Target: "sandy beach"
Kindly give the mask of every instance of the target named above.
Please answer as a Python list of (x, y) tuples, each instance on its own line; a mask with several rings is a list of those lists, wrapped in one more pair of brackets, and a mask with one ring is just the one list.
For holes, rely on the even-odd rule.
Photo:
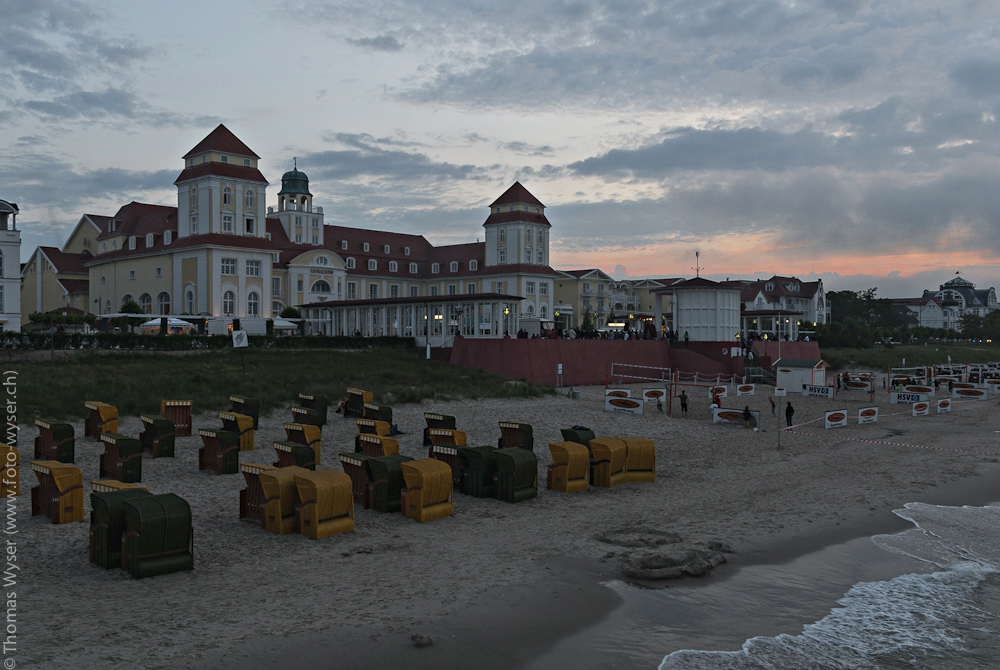
[[(19, 665), (48, 668), (129, 666), (147, 668), (289, 667), (373, 667), (396, 662), (411, 667), (470, 667), (510, 667), (526, 664), (566, 636), (596, 622), (615, 607), (618, 598), (601, 580), (635, 578), (637, 566), (700, 565), (724, 557), (731, 565), (801, 552), (826, 538), (859, 536), (892, 519), (891, 509), (925, 496), (950, 505), (1000, 500), (1000, 419), (996, 400), (955, 402), (951, 413), (914, 418), (880, 392), (875, 397), (883, 415), (876, 424), (824, 430), (822, 420), (783, 433), (777, 450), (778, 417), (771, 414), (768, 387), (758, 387), (758, 395), (724, 398), (724, 407), (760, 410), (763, 426), (756, 432), (736, 425), (712, 424), (707, 390), (689, 388), (689, 415), (659, 413), (652, 404), (642, 416), (604, 412), (603, 387), (585, 387), (577, 400), (561, 396), (527, 400), (488, 400), (395, 406), (401, 453), (416, 458), (427, 457), (420, 440), (425, 410), (454, 415), (471, 445), (496, 445), (499, 421), (529, 422), (534, 428), (540, 487), (537, 499), (514, 505), (455, 494), (454, 516), (425, 524), (356, 507), (356, 531), (317, 541), (298, 535), (277, 536), (237, 516), (241, 474), (218, 476), (197, 470), (198, 436), (178, 438), (175, 458), (145, 459), (142, 483), (154, 493), (174, 492), (190, 502), (194, 520), (195, 570), (138, 581), (87, 562), (90, 481), (97, 478), (101, 443), (83, 436), (82, 420), (76, 423), (76, 465), (84, 471), (87, 522), (58, 525), (30, 515), (31, 459), (35, 425), (21, 426), (22, 494), (18, 500), (18, 600)], [(544, 489), (549, 442), (562, 440), (558, 430), (580, 423), (600, 435), (649, 437), (656, 442), (657, 481), (567, 494)], [(824, 410), (847, 409), (850, 417), (871, 404), (864, 393), (831, 400), (790, 396), (797, 424), (821, 417)], [(336, 453), (353, 451), (354, 423), (332, 412), (323, 435), (322, 467), (340, 468)], [(254, 452), (241, 452), (240, 462), (273, 463), (272, 440), (284, 438), (282, 424), (291, 414), (283, 411), (262, 418)], [(142, 429), (138, 417), (122, 417), (119, 432), (136, 436)], [(215, 414), (197, 414), (194, 428), (221, 426)], [(431, 646), (416, 648), (413, 635), (433, 639)]]

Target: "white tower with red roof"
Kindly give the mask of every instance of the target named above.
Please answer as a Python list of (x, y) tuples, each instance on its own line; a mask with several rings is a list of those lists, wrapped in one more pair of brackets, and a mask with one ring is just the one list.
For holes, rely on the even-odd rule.
[(519, 182), (515, 183), (490, 205), (491, 212), (484, 225), (486, 232), (486, 266), (506, 265), (528, 265), (547, 266), (549, 257), (549, 231), (551, 227), (544, 214), (545, 206)]
[(5, 330), (20, 330), (21, 324), (20, 289), (20, 249), (21, 245), (20, 232), (16, 228), (16, 217), (19, 211), (16, 204), (0, 200), (0, 329)]

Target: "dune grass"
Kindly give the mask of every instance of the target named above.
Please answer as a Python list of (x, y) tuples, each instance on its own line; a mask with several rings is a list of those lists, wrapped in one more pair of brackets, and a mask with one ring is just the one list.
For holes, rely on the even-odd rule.
[(843, 370), (855, 368), (864, 368), (876, 370), (886, 370), (889, 366), (902, 368), (904, 357), (907, 367), (913, 367), (948, 363), (948, 355), (954, 364), (982, 363), (1000, 361), (1000, 346), (992, 344), (953, 343), (945, 344), (928, 344), (926, 345), (894, 345), (890, 347), (879, 346), (864, 349), (852, 348), (821, 348), (821, 356), (836, 370)]
[(26, 362), (7, 365), (18, 372), (18, 420), (22, 423), (38, 418), (72, 419), (84, 416), (84, 400), (98, 400), (118, 406), (120, 415), (158, 413), (161, 399), (193, 400), (194, 412), (214, 412), (229, 408), (229, 395), (234, 394), (261, 399), (262, 412), (291, 405), (300, 393), (326, 396), (334, 406), (350, 386), (373, 392), (375, 402), (390, 405), (415, 402), (428, 398), (447, 400), (493, 397), (526, 397), (554, 393), (553, 389), (507, 379), (484, 371), (425, 360), (415, 351), (394, 349), (277, 351), (250, 349), (245, 353), (245, 369), (239, 352), (231, 350), (179, 355), (155, 352), (114, 352), (99, 354), (82, 354), (54, 362)]

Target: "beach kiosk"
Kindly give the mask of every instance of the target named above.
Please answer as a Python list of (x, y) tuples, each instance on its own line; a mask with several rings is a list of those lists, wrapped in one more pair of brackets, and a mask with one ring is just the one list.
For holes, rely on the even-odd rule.
[(780, 358), (774, 365), (776, 379), (775, 386), (781, 388), (786, 388), (790, 392), (799, 394), (806, 385), (826, 386), (826, 370), (830, 367), (828, 363), (821, 359), (812, 360)]

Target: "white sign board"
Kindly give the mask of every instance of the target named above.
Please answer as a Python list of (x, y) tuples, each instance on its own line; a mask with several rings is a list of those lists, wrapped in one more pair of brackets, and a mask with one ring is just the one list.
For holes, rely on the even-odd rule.
[(244, 330), (232, 331), (233, 348), (248, 347), (248, 341), (247, 332)]
[(834, 387), (828, 386), (808, 385), (804, 385), (802, 393), (803, 396), (821, 397), (830, 399), (834, 399)]
[(924, 402), (917, 402), (912, 405), (911, 416), (925, 416), (929, 414), (930, 404), (928, 400)]
[(935, 390), (933, 386), (917, 385), (903, 385), (900, 390), (906, 393), (915, 393), (927, 395), (929, 397), (935, 397)]
[(606, 395), (605, 400), (605, 410), (620, 413), (643, 414), (643, 402), (623, 396), (611, 395)]
[[(713, 408), (713, 423), (728, 423), (741, 425), (745, 424), (742, 410), (718, 408)], [(756, 411), (751, 411), (752, 418), (751, 423), (751, 427), (756, 428), (760, 425), (760, 412)]]
[(774, 396), (777, 397), (785, 397), (787, 393), (787, 392), (786, 388), (782, 387), (776, 387), (774, 391)]
[(662, 388), (647, 388), (642, 391), (643, 398), (645, 402), (663, 402), (667, 397), (666, 389)]
[(986, 389), (972, 388), (959, 388), (956, 386), (952, 392), (952, 399), (963, 399), (988, 400), (988, 392)]
[(708, 387), (708, 394), (710, 398), (714, 395), (716, 395), (721, 398), (728, 397), (728, 387), (719, 385), (721, 386), (714, 386)]
[(987, 388), (993, 390), (994, 393), (1000, 393), (1000, 379), (986, 379), (984, 382)]
[(862, 390), (868, 392), (874, 391), (874, 381), (871, 379), (846, 379), (842, 381), (842, 388), (845, 390)]
[(891, 404), (910, 404), (918, 402), (927, 402), (929, 398), (928, 394), (899, 392), (890, 392), (889, 395)]
[(741, 396), (748, 395), (752, 396), (755, 395), (755, 384), (740, 384), (736, 386), (737, 396)]
[(829, 428), (846, 426), (848, 413), (846, 409), (844, 410), (840, 410), (830, 411), (825, 413), (825, 428), (829, 429)]
[(875, 407), (861, 408), (858, 411), (858, 425), (873, 423), (878, 421), (878, 408), (876, 405)]
[(626, 398), (631, 397), (631, 389), (612, 389), (606, 388), (605, 393), (606, 397), (621, 397)]
[(937, 400), (937, 413), (949, 413), (951, 409), (951, 399), (942, 398)]

